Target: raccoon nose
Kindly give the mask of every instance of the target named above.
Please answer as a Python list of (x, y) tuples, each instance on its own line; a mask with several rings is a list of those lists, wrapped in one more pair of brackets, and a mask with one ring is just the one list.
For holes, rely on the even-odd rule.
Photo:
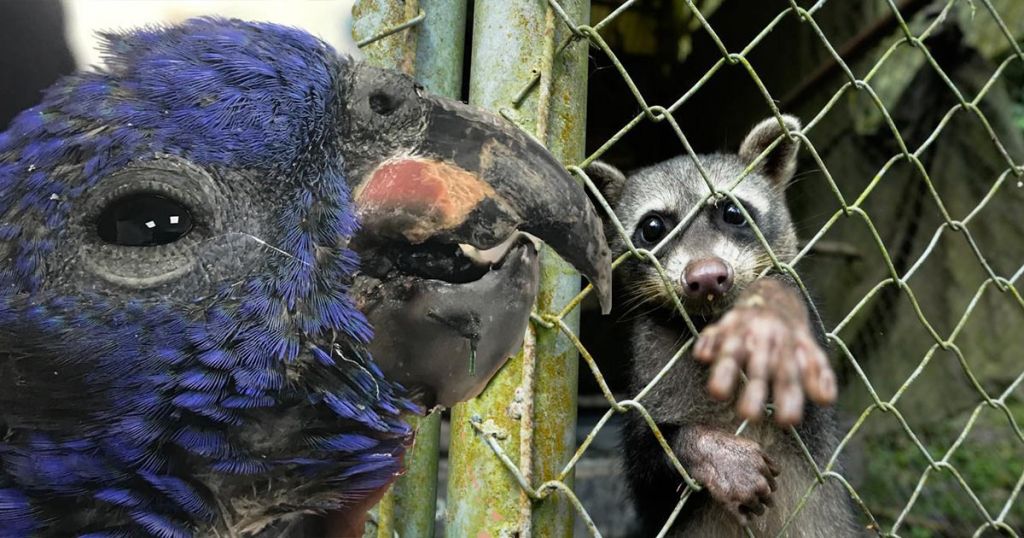
[(719, 257), (714, 257), (691, 261), (686, 267), (683, 274), (683, 280), (684, 292), (688, 298), (698, 300), (712, 300), (724, 296), (732, 287), (734, 274), (731, 266)]

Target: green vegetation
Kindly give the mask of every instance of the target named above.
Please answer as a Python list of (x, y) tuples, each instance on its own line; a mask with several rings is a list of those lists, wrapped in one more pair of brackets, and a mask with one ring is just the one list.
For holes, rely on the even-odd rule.
[[(1006, 507), (1008, 498), (1024, 472), (1024, 439), (1016, 436), (1005, 414), (999, 410), (988, 408), (981, 411), (970, 433), (948, 460), (992, 518), (997, 518)], [(877, 434), (865, 440), (865, 482), (858, 489), (883, 528), (888, 530), (904, 510), (928, 465), (927, 460), (918, 447), (901, 429), (883, 434)], [(986, 520), (972, 498), (951, 471), (932, 471), (897, 532), (902, 537), (950, 537), (971, 536)], [(940, 460), (954, 443), (969, 419), (969, 413), (955, 419), (920, 428), (917, 435), (934, 460)], [(1019, 534), (1024, 527), (1024, 493), (1020, 493), (1009, 509), (1004, 521)], [(1024, 423), (1024, 402), (1018, 400), (1010, 403), (1010, 409), (1018, 425)], [(990, 531), (982, 536), (999, 536), (998, 532)]]

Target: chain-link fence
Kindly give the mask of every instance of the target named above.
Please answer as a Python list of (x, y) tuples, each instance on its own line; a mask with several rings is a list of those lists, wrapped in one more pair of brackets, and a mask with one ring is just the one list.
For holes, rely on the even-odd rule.
[[(959, 532), (914, 521), (915, 509), (937, 481), (949, 477), (963, 502), (950, 509), (973, 514), (969, 532), (1024, 535), (1024, 433), (1020, 428), (1024, 309), (1020, 288), (1024, 265), (1019, 246), (1024, 238), (983, 223), (1002, 218), (1024, 220), (1020, 191), (1024, 172), (1016, 144), (1004, 141), (1002, 110), (986, 105), (1008, 73), (1024, 69), (1019, 20), (1005, 20), (999, 8), (1008, 5), (1017, 18), (1022, 15), (1013, 3), (988, 0), (883, 1), (880, 23), (864, 22), (848, 44), (833, 42), (819, 18), (838, 2), (765, 1), (776, 13), (738, 48), (726, 45), (709, 16), (723, 2), (682, 0), (675, 7), (686, 12), (690, 31), (710, 40), (720, 56), (671, 102), (652, 102), (605, 36), (605, 30), (645, 2), (628, 0), (606, 7), (602, 18), (589, 24), (590, 2), (548, 0), (476, 1), (473, 10), (473, 69), (516, 53), (515, 40), (528, 41), (535, 55), (517, 67), (499, 66), (481, 77), (527, 81), (489, 90), (485, 83), (470, 82), (470, 96), (487, 94), (476, 102), (495, 109), (545, 142), (585, 184), (629, 247), (614, 266), (635, 258), (656, 267), (693, 337), (697, 333), (657, 255), (660, 248), (638, 249), (582, 168), (612, 151), (631, 131), (650, 124), (666, 124), (677, 140), (677, 152), (689, 155), (708, 187), (706, 204), (726, 198), (743, 207), (731, 192), (783, 138), (779, 138), (724, 189), (716, 188), (676, 115), (723, 70), (741, 70), (756, 87), (765, 107), (782, 123), (780, 104), (815, 103), (802, 129), (783, 135), (800, 142), (802, 161), (811, 165), (818, 216), (795, 257), (778, 258), (745, 209), (744, 214), (771, 260), (771, 271), (789, 274), (814, 306), (804, 275), (814, 271), (815, 252), (837, 250), (832, 238), (842, 226), (855, 226), (863, 241), (847, 249), (874, 266), (870, 282), (841, 290), (848, 296), (826, 316), (812, 305), (812, 317), (827, 335), (836, 366), (848, 376), (841, 390), (864, 394), (854, 408), (846, 407), (841, 443), (823, 466), (802, 448), (816, 479), (802, 496), (808, 500), (824, 482), (839, 482), (855, 504), (860, 525), (883, 535), (955, 535)], [(598, 362), (579, 337), (578, 316), (591, 288), (573, 294), (573, 279), (548, 278), (514, 375), (503, 371), (479, 404), (452, 414), (452, 470), (448, 495), (448, 535), (459, 536), (567, 535), (575, 515), (595, 537), (602, 535), (585, 503), (573, 491), (573, 473), (596, 437), (618, 413), (641, 414), (686, 485), (660, 535), (665, 535), (694, 492), (701, 489), (676, 457), (645, 406), (645, 397), (679, 361), (688, 360), (694, 337), (669, 352), (662, 372), (641, 392), (617, 399)], [(363, 2), (365, 27), (356, 26), (367, 44), (384, 38), (370, 58), (426, 77), (440, 71), (456, 82), (444, 91), (458, 97), (466, 7), (464, 2)], [(616, 71), (633, 101), (614, 105), (637, 113), (581, 160), (582, 108), (577, 94), (585, 90), (585, 54)], [(822, 68), (783, 96), (774, 94), (750, 58), (779, 28), (796, 26), (816, 38), (826, 57)], [(865, 429), (880, 414), (896, 420), (883, 437), (905, 440), (911, 454), (896, 465), (922, 465), (900, 504), (880, 504), (858, 487), (871, 464), (840, 473), (838, 460), (880, 461), (888, 445), (864, 444)], [(861, 116), (875, 117), (882, 139), (868, 141), (882, 165), (872, 170), (835, 169), (829, 160), (816, 129), (833, 129), (835, 110), (861, 102)], [(921, 408), (909, 404), (938, 360), (955, 366), (956, 385), (969, 391), (969, 408), (942, 443), (922, 434)], [(931, 43), (954, 19), (983, 27), (1002, 58), (967, 91)], [(904, 102), (890, 98), (887, 70), (903, 70), (913, 60), (950, 104), (930, 111), (936, 122), (910, 125), (895, 110)], [(982, 416), (997, 413), (995, 432), (1008, 442), (1011, 457), (987, 463), (1007, 486), (998, 499), (973, 482), (972, 454), (965, 463), (964, 448)], [(574, 347), (607, 402), (607, 409), (577, 447), (571, 439), (576, 383)], [(961, 180), (974, 186), (977, 196), (967, 196), (934, 179), (944, 166), (930, 155), (938, 152), (990, 152), (1002, 161), (996, 173), (981, 178), (983, 166)], [(909, 200), (890, 188), (899, 169), (920, 193), (915, 211), (935, 217), (913, 219), (918, 245), (901, 248), (874, 207), (905, 206)], [(401, 522), (418, 510), (432, 521), (434, 489), (418, 478), (417, 497), (429, 496), (427, 507), (400, 509), (401, 500), (384, 501), (379, 534), (426, 535), (433, 531)], [(936, 273), (925, 268), (941, 264), (950, 267), (943, 276), (969, 292), (964, 300), (935, 303)], [(999, 304), (1000, 335), (963, 339), (983, 315)], [(977, 338), (995, 340), (994, 348), (1018, 360), (1002, 363), (1000, 376), (989, 376), (990, 353), (972, 344)], [(938, 145), (968, 124), (986, 134), (979, 144), (953, 147)], [(920, 346), (878, 351), (886, 329), (908, 334)], [(886, 370), (864, 364), (880, 354), (904, 367)], [(690, 209), (662, 245), (687, 228), (700, 207)], [(489, 487), (510, 498), (508, 504), (489, 505)], [(573, 378), (569, 384), (541, 387), (557, 376)], [(460, 502), (483, 504), (475, 514), (458, 508)], [(973, 281), (956, 268), (965, 266), (981, 275)], [(427, 446), (427, 456), (416, 454), (436, 463), (436, 445)], [(921, 81), (913, 78), (901, 86), (905, 91)], [(957, 249), (946, 245), (953, 237), (962, 241)], [(546, 265), (547, 274), (565, 269)]]

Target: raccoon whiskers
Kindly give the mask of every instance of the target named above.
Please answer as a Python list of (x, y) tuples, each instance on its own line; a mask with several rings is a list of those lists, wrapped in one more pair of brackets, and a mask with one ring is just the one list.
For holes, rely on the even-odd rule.
[(735, 286), (740, 289), (744, 288), (746, 284), (753, 280), (759, 274), (762, 269), (771, 265), (771, 259), (760, 245), (755, 245), (751, 246), (747, 246), (737, 251), (734, 258), (730, 260), (734, 273)]
[(620, 315), (623, 320), (632, 319), (627, 317), (642, 307), (654, 303), (654, 307), (649, 310), (643, 312), (643, 315), (673, 304), (671, 296), (666, 284), (659, 279), (644, 279), (637, 282), (631, 283), (621, 304), (629, 308)]
[(822, 172), (816, 169), (814, 170), (810, 170), (796, 174), (784, 185), (780, 185), (776, 188), (783, 191), (788, 188), (795, 184), (803, 181)]
[[(753, 257), (752, 263), (754, 275), (759, 274), (773, 265), (772, 259), (767, 252), (763, 251)], [(777, 257), (778, 253), (776, 253)]]
[[(638, 307), (643, 305), (638, 305), (629, 312), (623, 314), (618, 320), (620, 322), (628, 322), (645, 318), (656, 312), (664, 310), (672, 303), (657, 304), (641, 311), (637, 311)], [(647, 305), (652, 303), (643, 303)], [(632, 315), (626, 316), (632, 312)]]

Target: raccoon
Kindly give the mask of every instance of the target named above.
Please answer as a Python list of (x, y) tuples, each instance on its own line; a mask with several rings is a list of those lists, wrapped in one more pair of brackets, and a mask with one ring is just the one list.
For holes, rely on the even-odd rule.
[[(757, 536), (777, 536), (816, 476), (797, 442), (783, 425), (794, 425), (818, 465), (823, 467), (838, 443), (834, 409), (826, 404), (835, 399), (835, 377), (822, 350), (824, 338), (812, 328), (806, 303), (793, 282), (780, 275), (759, 276), (772, 262), (740, 208), (726, 197), (705, 204), (708, 188), (692, 159), (684, 155), (626, 175), (608, 164), (597, 162), (586, 169), (589, 177), (597, 184), (637, 248), (653, 249), (700, 334), (698, 342), (641, 400), (679, 460), (703, 489), (689, 498), (667, 536), (684, 537), (740, 536), (745, 525)], [(654, 265), (633, 258), (617, 271), (620, 314), (630, 333), (629, 390), (634, 395), (647, 386), (690, 335)], [(646, 537), (657, 534), (679, 501), (685, 485), (640, 413), (630, 412), (623, 433), (627, 478)], [(732, 192), (780, 259), (789, 259), (797, 252), (797, 236), (783, 196), (795, 169), (798, 143), (785, 136)], [(817, 489), (785, 529), (785, 536), (859, 536), (848, 495), (836, 480), (828, 480)], [(770, 118), (753, 127), (736, 154), (705, 154), (698, 158), (717, 189), (724, 190), (783, 133), (777, 118)], [(775, 423), (754, 420), (740, 435), (734, 434), (744, 418), (758, 419), (769, 392), (773, 393)], [(626, 243), (609, 224), (609, 243), (618, 254), (626, 251)], [(698, 211), (688, 226), (666, 241), (675, 226), (692, 211)], [(741, 369), (749, 378), (739, 397), (735, 396)], [(782, 116), (790, 132), (801, 127), (794, 117)]]

